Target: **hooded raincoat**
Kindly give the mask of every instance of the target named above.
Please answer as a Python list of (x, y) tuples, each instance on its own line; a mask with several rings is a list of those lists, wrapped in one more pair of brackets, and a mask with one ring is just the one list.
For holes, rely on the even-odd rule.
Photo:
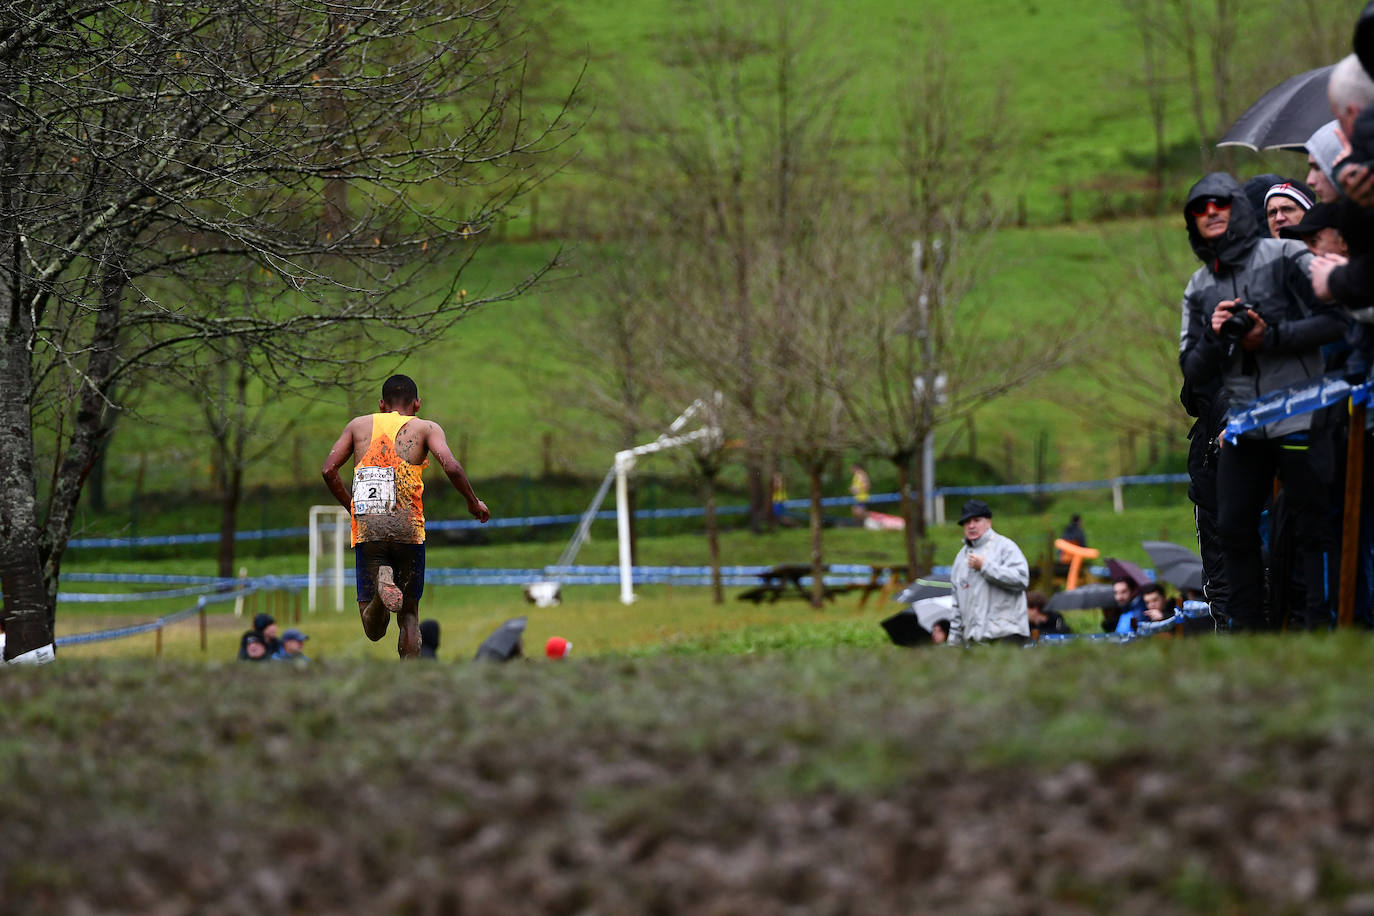
[[(1184, 212), (1190, 243), (1203, 266), (1196, 271), (1184, 291), (1180, 337), (1180, 362), (1186, 382), (1198, 390), (1218, 380), (1232, 409), (1243, 407), (1265, 393), (1323, 375), (1324, 367), (1321, 345), (1342, 339), (1347, 324), (1338, 307), (1317, 301), (1306, 271), (1312, 256), (1300, 242), (1260, 237), (1254, 212), (1240, 185), (1227, 173), (1210, 173), (1191, 188)], [(1211, 330), (1211, 317), (1220, 300), (1241, 299), (1263, 318), (1266, 324), (1261, 348), (1251, 352), (1221, 338)], [(1193, 202), (1204, 197), (1230, 198), (1232, 211), (1226, 233), (1218, 239), (1203, 240), (1189, 211)], [(1246, 434), (1250, 437), (1276, 438), (1310, 429), (1312, 414), (1285, 418)]]
[[(952, 644), (980, 642), (1011, 636), (1030, 637), (1025, 591), (1029, 584), (1029, 570), (1026, 558), (1015, 542), (989, 528), (981, 537), (971, 543), (967, 541), (956, 556), (951, 569), (952, 603), (948, 643)], [(970, 553), (978, 553), (984, 560), (981, 570), (972, 570), (967, 562)]]

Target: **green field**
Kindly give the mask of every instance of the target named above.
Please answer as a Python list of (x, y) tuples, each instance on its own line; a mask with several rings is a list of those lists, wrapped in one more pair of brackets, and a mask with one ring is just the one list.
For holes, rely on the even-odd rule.
[[(1153, 136), (1138, 84), (1139, 42), (1123, 6), (1075, 0), (1007, 3), (980, 0), (953, 13), (938, 4), (867, 0), (823, 16), (826, 40), (811, 52), (850, 74), (843, 107), (856, 153), (890, 142), (885, 113), (925, 42), (956, 50), (953, 72), (974, 103), (1000, 92), (1006, 95), (1010, 159), (989, 193), (992, 205), (1008, 215), (1026, 198), (1028, 228), (1001, 229), (965, 310), (1004, 334), (1062, 335), (1066, 321), (1101, 312), (1093, 334), (1074, 342), (1075, 367), (974, 412), (978, 451), (1012, 483), (1031, 479), (1030, 452), (1048, 436), (1051, 479), (1085, 479), (1141, 471), (1151, 462), (1141, 443), (1128, 441), (1148, 419), (1165, 448), (1179, 449), (1183, 420), (1173, 402), (1176, 382), (1168, 363), (1174, 333), (1164, 330), (1192, 264), (1174, 216), (1139, 219), (1139, 188)], [(664, 58), (690, 9), (672, 0), (633, 3), (566, 3), (544, 22), (552, 62), (538, 71), (545, 95), (585, 64), (586, 124), (568, 167), (539, 188), (478, 258), (460, 283), (475, 297), (508, 287), (563, 245), (568, 267), (528, 297), (489, 308), (460, 323), (447, 338), (399, 365), (376, 366), (377, 379), (398, 368), (418, 378), (427, 415), (442, 421), (478, 483), (554, 471), (595, 478), (605, 471), (615, 439), (607, 421), (588, 411), (581, 378), (549, 313), (575, 318), (595, 294), (585, 273), (584, 240), (564, 232), (566, 208), (579, 206), (602, 136), (616, 129), (617, 97), (628, 89), (652, 94), (665, 74)], [(128, 529), (134, 499), (165, 499), (210, 488), (210, 464), (196, 404), (188, 396), (152, 389), (117, 426), (104, 478), (112, 518), (86, 514), (80, 526), (94, 533)], [(275, 400), (259, 389), (253, 397), (271, 401), (267, 431), (290, 427), (289, 442), (248, 471), (244, 527), (255, 527), (252, 493), (311, 484), (329, 442), (348, 418), (372, 407), (376, 378), (341, 391), (330, 389)], [(1269, 25), (1283, 8), (1270, 4), (1246, 9), (1236, 41), (1235, 97), (1249, 100), (1302, 63), (1302, 49), (1275, 48)], [(1167, 199), (1176, 201), (1199, 171), (1188, 99), (1180, 81), (1181, 60), (1171, 57), (1168, 116), (1171, 163)], [(1154, 405), (1122, 411), (1122, 398), (1103, 389), (1097, 374), (1115, 364)], [(967, 426), (956, 424), (938, 431), (942, 455), (968, 453)], [(1271, 161), (1242, 156), (1235, 165), (1242, 174), (1267, 168), (1302, 169), (1296, 156)], [(1150, 353), (1145, 372), (1122, 349), (1122, 329), (1150, 331), (1131, 345)], [(540, 240), (520, 241), (538, 207)], [(1064, 190), (1072, 195), (1073, 222), (1062, 226)], [(1308, 24), (1280, 31), (1295, 42)], [(1352, 14), (1342, 5), (1331, 4), (1328, 16)], [(1140, 318), (1154, 304), (1163, 317)], [(664, 406), (664, 425), (679, 407)]]

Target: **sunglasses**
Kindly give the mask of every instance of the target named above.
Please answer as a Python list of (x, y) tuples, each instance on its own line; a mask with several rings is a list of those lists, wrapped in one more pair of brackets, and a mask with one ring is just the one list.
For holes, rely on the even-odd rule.
[(1195, 215), (1204, 215), (1208, 210), (1210, 206), (1220, 211), (1230, 210), (1231, 202), (1230, 198), (1223, 198), (1208, 196), (1196, 200), (1190, 204), (1190, 211)]

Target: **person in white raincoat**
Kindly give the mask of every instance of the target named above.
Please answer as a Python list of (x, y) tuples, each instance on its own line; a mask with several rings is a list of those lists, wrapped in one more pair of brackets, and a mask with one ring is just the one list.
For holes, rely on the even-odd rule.
[(1028, 563), (1023, 553), (1014, 541), (993, 531), (991, 525), (992, 511), (985, 501), (970, 498), (964, 505), (959, 519), (964, 535), (964, 544), (953, 562), (950, 579), (953, 589), (953, 601), (948, 642), (952, 645), (1006, 641), (1020, 645), (1030, 638), (1025, 593), (1029, 583)]

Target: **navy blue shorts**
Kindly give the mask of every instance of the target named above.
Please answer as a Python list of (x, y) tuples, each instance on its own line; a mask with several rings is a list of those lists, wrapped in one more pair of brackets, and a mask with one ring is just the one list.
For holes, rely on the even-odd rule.
[(375, 595), (375, 578), (377, 568), (384, 565), (393, 567), (395, 584), (402, 590), (405, 603), (417, 603), (423, 594), (425, 566), (425, 545), (379, 541), (355, 544), (355, 581), (358, 603), (369, 603)]

